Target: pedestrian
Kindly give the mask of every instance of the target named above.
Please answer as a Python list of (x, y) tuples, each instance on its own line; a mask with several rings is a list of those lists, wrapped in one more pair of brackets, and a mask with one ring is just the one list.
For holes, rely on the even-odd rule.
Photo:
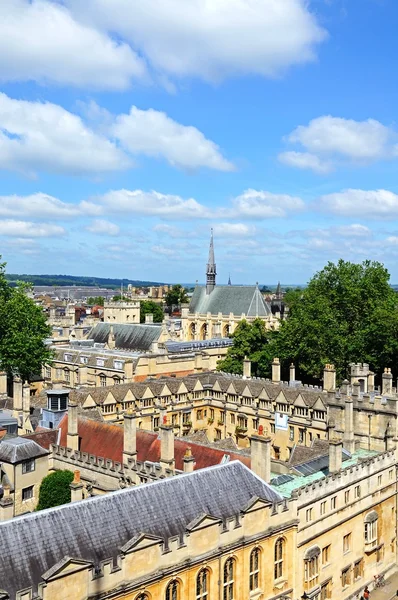
[(367, 585), (364, 590), (363, 595), (364, 600), (369, 600), (370, 596), (370, 593)]

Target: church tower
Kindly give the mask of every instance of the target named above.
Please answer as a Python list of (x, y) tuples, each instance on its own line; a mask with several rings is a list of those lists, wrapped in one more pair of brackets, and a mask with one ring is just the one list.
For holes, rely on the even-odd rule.
[(214, 254), (213, 233), (213, 229), (211, 229), (211, 235), (209, 252), (209, 256), (207, 265), (206, 278), (206, 294), (209, 295), (213, 290), (216, 284), (216, 267)]

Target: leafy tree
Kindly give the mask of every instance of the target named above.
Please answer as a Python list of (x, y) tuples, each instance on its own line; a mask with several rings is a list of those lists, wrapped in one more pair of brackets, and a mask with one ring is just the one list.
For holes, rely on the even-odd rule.
[(71, 502), (71, 494), (70, 485), (74, 478), (73, 472), (68, 470), (60, 470), (52, 473), (45, 477), (42, 481), (39, 492), (39, 501), (36, 509), (37, 511), (57, 506)]
[(168, 307), (171, 311), (173, 306), (178, 306), (184, 303), (188, 302), (187, 290), (181, 284), (177, 284), (172, 286), (172, 287), (167, 293), (165, 297), (165, 302)]
[(389, 283), (389, 272), (378, 262), (365, 261), (359, 265), (339, 260), (337, 264), (330, 262), (312, 278), (307, 287), (288, 300), (290, 310), (288, 319), (282, 323), (278, 334), (273, 343), (273, 354), (287, 362), (293, 360), (303, 375), (320, 379), (325, 363), (333, 363), (337, 371), (337, 375), (340, 380), (348, 375), (349, 362), (367, 362), (373, 370), (379, 372), (385, 366), (395, 366), (398, 356), (398, 299)]
[(132, 299), (126, 296), (119, 294), (114, 296), (113, 296), (112, 300), (116, 302), (119, 301), (128, 302), (132, 302)]
[(140, 322), (144, 324), (146, 314), (153, 314), (153, 319), (155, 323), (161, 323), (163, 320), (163, 311), (160, 304), (149, 300), (147, 301), (140, 301)]
[(11, 288), (5, 278), (5, 262), (0, 267), (0, 368), (7, 372), (10, 377), (17, 372), (23, 380), (29, 381), (33, 376), (41, 373), (42, 365), (51, 361), (52, 353), (45, 343), (45, 339), (51, 335), (51, 329), (47, 323), (42, 308), (36, 305), (32, 299), (28, 297), (27, 292), (29, 288), (28, 284), (19, 282), (16, 287)]
[(217, 369), (227, 372), (239, 374), (243, 374), (243, 361), (246, 356), (252, 362), (252, 375), (257, 376), (270, 376), (272, 357), (272, 346), (269, 341), (273, 338), (274, 332), (266, 330), (264, 322), (260, 319), (256, 319), (251, 323), (245, 320), (240, 321), (237, 327), (231, 337), (234, 341), (234, 345), (229, 348), (226, 357), (218, 362)]
[(104, 306), (104, 297), (100, 296), (93, 296), (95, 297), (91, 297), (87, 298), (87, 302), (89, 305), (93, 305)]

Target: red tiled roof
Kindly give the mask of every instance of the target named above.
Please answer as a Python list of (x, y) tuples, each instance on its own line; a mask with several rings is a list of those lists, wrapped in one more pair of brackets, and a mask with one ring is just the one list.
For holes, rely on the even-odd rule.
[[(78, 430), (80, 441), (80, 451), (122, 463), (123, 443), (123, 427), (82, 418), (78, 420)], [(195, 470), (220, 464), (225, 454), (230, 456), (230, 460), (238, 460), (250, 468), (250, 458), (240, 454), (195, 443), (186, 441), (182, 438), (175, 438), (174, 444), (176, 469), (183, 470), (183, 458), (187, 448), (191, 448), (195, 463)], [(158, 433), (137, 429), (137, 448), (138, 460), (143, 461), (159, 462), (161, 445)], [(59, 426), (61, 430), (60, 446), (67, 446), (67, 429), (68, 417), (66, 414), (61, 421)]]
[(56, 444), (58, 437), (58, 430), (50, 430), (38, 427), (34, 433), (25, 435), (22, 437), (30, 439), (34, 441), (42, 447), (46, 449), (50, 449), (51, 444)]

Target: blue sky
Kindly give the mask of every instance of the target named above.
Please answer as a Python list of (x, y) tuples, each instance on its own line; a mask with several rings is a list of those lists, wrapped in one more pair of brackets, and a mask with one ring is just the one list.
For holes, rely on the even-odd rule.
[(304, 283), (328, 261), (378, 259), (390, 269), (392, 282), (398, 283), (398, 143), (397, 126), (398, 86), (396, 75), (398, 4), (393, 0), (96, 0), (1, 0), (0, 11), (0, 250), (10, 272), (71, 274), (188, 282), (203, 281), (211, 226), (214, 230), (219, 283), (226, 283), (229, 272), (233, 283)]

